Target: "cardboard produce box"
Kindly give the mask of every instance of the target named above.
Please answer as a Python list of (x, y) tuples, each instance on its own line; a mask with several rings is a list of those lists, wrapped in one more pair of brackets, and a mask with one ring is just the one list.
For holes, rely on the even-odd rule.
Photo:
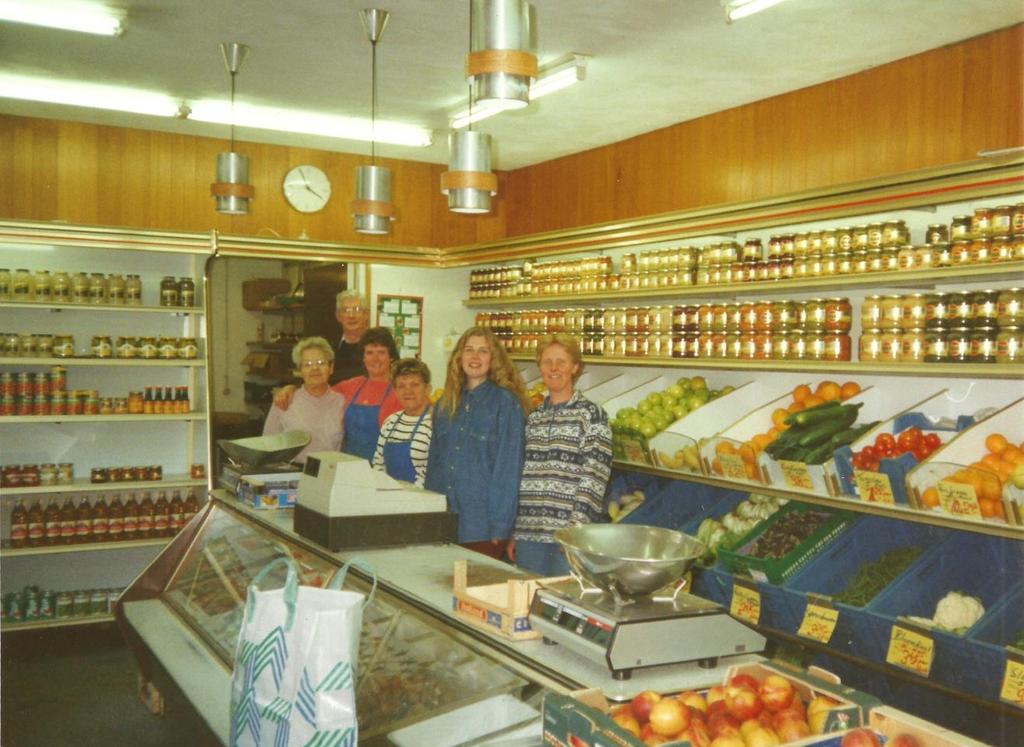
[(533, 578), (511, 578), (499, 583), (472, 586), (468, 586), (468, 560), (458, 560), (454, 563), (453, 586), (453, 609), (457, 617), (481, 629), (515, 640), (527, 640), (540, 638), (541, 634), (531, 628), (528, 617), (533, 595), (540, 583), (553, 579)]
[[(832, 743), (840, 732), (867, 724), (870, 712), (882, 704), (872, 696), (841, 685), (837, 677), (820, 669), (803, 670), (772, 662), (733, 666), (728, 670), (722, 687), (737, 675), (749, 675), (760, 682), (770, 675), (781, 675), (787, 679), (806, 704), (819, 696), (825, 696), (835, 703), (820, 720), (821, 733), (783, 743), (798, 747)], [(563, 695), (549, 693), (545, 695), (543, 709), (543, 733), (545, 744), (554, 745), (644, 747), (644, 742), (614, 721), (617, 707), (613, 707), (599, 690), (590, 689)], [(691, 744), (686, 738), (664, 743), (679, 746)]]

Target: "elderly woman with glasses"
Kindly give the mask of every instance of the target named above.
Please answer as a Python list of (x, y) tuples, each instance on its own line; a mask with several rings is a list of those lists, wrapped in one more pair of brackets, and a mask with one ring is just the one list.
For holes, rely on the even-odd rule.
[(269, 412), (262, 433), (268, 435), (293, 430), (300, 430), (309, 433), (311, 437), (310, 442), (293, 460), (304, 464), (307, 454), (318, 451), (336, 451), (340, 449), (344, 433), (343, 420), (345, 405), (344, 397), (330, 388), (330, 377), (333, 370), (334, 353), (330, 344), (323, 337), (311, 337), (300, 340), (293, 348), (292, 358), (297, 374), (303, 379), (303, 385), (295, 390), (287, 409), (282, 409), (275, 404)]

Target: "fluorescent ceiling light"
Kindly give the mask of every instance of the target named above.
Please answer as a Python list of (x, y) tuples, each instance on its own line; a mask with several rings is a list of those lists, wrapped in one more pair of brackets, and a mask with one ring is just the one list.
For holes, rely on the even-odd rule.
[(0, 0), (0, 21), (7, 21), (100, 35), (116, 36), (124, 32), (121, 25), (122, 14), (96, 3), (73, 0)]
[[(535, 81), (531, 84), (529, 93), (531, 101), (563, 89), (585, 79), (588, 56), (573, 53), (541, 68)], [(468, 108), (449, 115), (451, 129), (460, 129), (472, 123), (498, 114), (505, 110), (521, 108), (516, 101), (516, 105), (511, 106), (499, 103), (473, 106), (471, 116)]]
[(371, 141), (407, 146), (424, 147), (432, 143), (433, 132), (429, 129), (407, 124), (377, 120), (375, 126), (367, 119), (328, 115), (312, 112), (251, 105), (235, 102), (233, 115), (230, 102), (225, 100), (201, 100), (188, 103), (191, 110), (187, 117), (193, 120), (261, 129), (299, 133), (345, 139)]
[(98, 84), (61, 81), (45, 78), (0, 73), (0, 97), (151, 115), (158, 116), (176, 116), (181, 102), (172, 97), (143, 90), (116, 87)]
[(771, 7), (784, 1), (782, 0), (722, 0), (722, 5), (726, 15), (727, 22), (731, 22), (751, 15)]

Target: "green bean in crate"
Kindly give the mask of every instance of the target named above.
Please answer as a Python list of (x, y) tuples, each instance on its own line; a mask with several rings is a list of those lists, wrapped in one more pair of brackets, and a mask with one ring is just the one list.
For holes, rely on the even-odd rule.
[[(781, 509), (767, 521), (755, 528), (732, 547), (719, 549), (719, 559), (732, 573), (749, 574), (754, 580), (780, 584), (802, 567), (818, 552), (854, 522), (855, 514), (847, 511), (837, 511), (791, 502)], [(762, 537), (772, 537), (768, 532), (782, 532), (792, 536), (792, 546), (783, 553), (769, 552), (774, 557), (758, 557), (751, 554), (751, 550), (763, 549), (767, 543), (758, 544)], [(818, 515), (812, 518), (810, 514)]]

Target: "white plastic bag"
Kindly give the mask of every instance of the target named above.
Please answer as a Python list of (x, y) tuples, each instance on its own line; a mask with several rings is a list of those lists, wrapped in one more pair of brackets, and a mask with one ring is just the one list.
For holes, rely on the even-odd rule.
[[(362, 622), (362, 611), (376, 587), (376, 577), (369, 597), (357, 592), (339, 590), (351, 565), (360, 561), (347, 562), (324, 589), (299, 586), (294, 563), (281, 557), (264, 567), (249, 586), (244, 616), (236, 650), (232, 683), (230, 745), (234, 747), (354, 747), (358, 740), (355, 698), (355, 673)], [(262, 591), (257, 586), (273, 569), (286, 565), (288, 572), (285, 584), (281, 589)]]

